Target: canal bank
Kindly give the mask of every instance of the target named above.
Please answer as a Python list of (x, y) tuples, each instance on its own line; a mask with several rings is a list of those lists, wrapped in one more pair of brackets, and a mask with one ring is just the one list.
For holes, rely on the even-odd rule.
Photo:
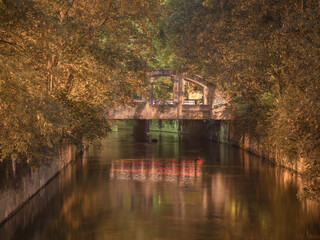
[(25, 162), (20, 162), (11, 160), (5, 160), (0, 163), (0, 227), (6, 223), (10, 218), (22, 208), (43, 188), (53, 179), (58, 175), (73, 161), (83, 153), (83, 149), (63, 142), (60, 147), (56, 156), (48, 158), (38, 165), (32, 165)]
[(257, 155), (265, 159), (267, 159), (271, 162), (277, 165), (299, 174), (303, 174), (305, 172), (306, 168), (305, 160), (301, 158), (295, 161), (288, 159), (288, 157), (279, 154), (279, 150), (276, 147), (272, 149), (266, 149), (262, 144), (257, 137), (249, 133), (247, 133), (235, 127), (235, 125), (230, 121), (215, 121), (213, 120), (207, 125), (205, 130), (203, 131), (204, 137), (213, 141), (224, 143), (242, 148), (244, 150)]

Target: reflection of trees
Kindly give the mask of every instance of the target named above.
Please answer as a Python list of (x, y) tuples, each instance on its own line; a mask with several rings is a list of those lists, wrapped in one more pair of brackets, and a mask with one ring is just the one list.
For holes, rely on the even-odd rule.
[[(210, 150), (212, 159), (203, 162), (201, 157), (187, 158), (152, 158), (126, 159), (122, 158), (111, 163), (110, 170), (100, 167), (94, 171), (94, 176), (85, 179), (70, 192), (65, 199), (54, 228), (68, 233), (75, 238), (83, 229), (97, 229), (90, 233), (91, 238), (101, 239), (109, 237), (120, 239), (135, 239), (139, 235), (141, 239), (151, 239), (155, 236), (162, 238), (187, 239), (211, 239), (213, 235), (221, 239), (240, 239), (244, 236), (248, 239), (292, 239), (299, 238), (296, 232), (301, 232), (301, 239), (306, 230), (317, 235), (319, 231), (312, 223), (319, 221), (319, 209), (315, 207), (307, 209), (305, 203), (298, 200), (294, 197), (299, 187), (299, 179), (264, 164), (255, 156), (230, 148), (221, 146)], [(192, 151), (184, 149), (184, 153)]]
[[(230, 195), (224, 206), (224, 212), (233, 228), (233, 236), (242, 235), (244, 231), (249, 239), (254, 239), (261, 235), (268, 237), (268, 239), (289, 239), (304, 238), (305, 232), (313, 232), (319, 235), (319, 229), (312, 226), (311, 222), (319, 220), (319, 207), (306, 202), (300, 201), (297, 199), (296, 195), (302, 183), (300, 178), (285, 170), (272, 167), (262, 163), (261, 159), (256, 156), (246, 153), (242, 153), (240, 158), (242, 167), (239, 170), (241, 181), (228, 182), (226, 177), (224, 187), (230, 190)], [(251, 228), (255, 224), (254, 230)]]
[[(315, 236), (319, 235), (318, 223), (320, 219), (319, 214), (319, 207), (312, 206), (296, 199), (295, 194), (299, 188), (300, 180), (293, 176), (263, 164), (259, 158), (236, 149), (220, 145), (209, 149), (208, 156), (204, 157), (190, 147), (180, 151), (177, 157), (146, 157), (146, 153), (137, 159), (120, 158), (127, 155), (127, 152), (134, 151), (129, 149), (125, 153), (111, 149), (109, 153), (115, 153), (119, 160), (111, 161), (104, 159), (107, 155), (107, 151), (88, 162), (79, 162), (80, 165), (87, 166), (77, 171), (67, 171), (65, 178), (69, 184), (61, 184), (61, 191), (57, 200), (59, 207), (54, 208), (55, 203), (49, 204), (52, 214), (56, 217), (53, 223), (45, 231), (44, 239), (54, 234), (54, 239), (64, 239), (68, 238), (75, 239), (151, 239), (157, 238), (174, 239), (285, 239), (309, 238), (306, 231)], [(148, 145), (149, 150), (155, 151), (161, 146), (155, 145)], [(188, 157), (181, 158), (181, 151)], [(115, 147), (106, 142), (108, 148)], [(46, 219), (46, 212), (41, 219)]]
[[(220, 145), (220, 148), (212, 148), (210, 154), (213, 159), (214, 166), (201, 165), (205, 171), (198, 177), (197, 163), (195, 159), (191, 161), (187, 159), (179, 161), (170, 158), (166, 160), (152, 159), (140, 163), (127, 162), (127, 175), (120, 181), (116, 180), (125, 172), (119, 168), (121, 161), (113, 165), (113, 178), (118, 189), (122, 188), (124, 183), (128, 184), (132, 179), (132, 165), (135, 165), (135, 174), (136, 184), (148, 185), (148, 191), (142, 190), (145, 195), (139, 195), (134, 187), (126, 187), (118, 196), (118, 200), (129, 198), (131, 202), (142, 201), (141, 198), (149, 199), (148, 208), (143, 205), (135, 206), (139, 209), (143, 209), (148, 216), (155, 214), (157, 216), (168, 215), (172, 216), (171, 224), (180, 224), (192, 230), (193, 221), (200, 221), (203, 228), (208, 224), (215, 224), (224, 229), (226, 238), (234, 238), (246, 235), (250, 240), (265, 236), (269, 238), (294, 238), (299, 230), (302, 234), (307, 229), (316, 233), (319, 231), (309, 224), (319, 218), (319, 211), (318, 207), (307, 205), (297, 199), (295, 195), (300, 187), (300, 180), (288, 173), (269, 167), (257, 157), (244, 152)], [(183, 149), (184, 153), (191, 150)], [(150, 209), (150, 202), (153, 203)], [(203, 218), (207, 220), (202, 222)], [(293, 228), (299, 229), (293, 231)]]
[[(261, 159), (245, 153), (239, 165), (231, 165), (203, 166), (201, 159), (195, 160), (184, 160), (178, 161), (174, 159), (160, 160), (134, 160), (126, 161), (127, 167), (123, 167), (123, 161), (114, 162), (110, 174), (114, 181), (117, 189), (123, 189), (117, 194), (117, 201), (124, 201), (129, 198), (131, 202), (148, 202), (149, 204), (134, 205), (143, 211), (148, 216), (157, 216), (170, 215), (172, 224), (179, 224), (185, 228), (192, 229), (194, 222), (201, 221), (201, 227), (205, 228), (206, 224), (215, 224), (223, 229), (226, 238), (236, 238), (244, 235), (251, 239), (256, 239), (262, 236), (270, 237), (270, 239), (280, 237), (285, 239), (289, 237), (294, 238), (298, 231), (292, 231), (292, 226), (299, 226), (300, 233), (308, 229), (310, 214), (305, 211), (303, 204), (293, 196), (297, 191), (297, 179), (289, 176), (282, 172), (277, 173), (273, 168), (269, 169), (261, 164)], [(239, 155), (222, 151), (222, 153), (230, 159), (224, 162), (227, 164), (235, 164), (235, 158)], [(137, 188), (132, 186), (139, 183), (144, 183), (139, 186), (147, 188), (141, 190), (143, 195), (136, 194)], [(198, 170), (198, 166), (206, 167), (205, 176)], [(116, 207), (123, 209), (124, 205), (116, 205)], [(127, 205), (127, 211), (133, 206)], [(318, 218), (316, 214), (311, 219)], [(199, 229), (189, 234), (195, 234)], [(129, 174), (134, 172), (135, 177)], [(135, 184), (132, 180), (138, 180)], [(270, 233), (270, 228), (274, 229)], [(204, 232), (209, 230), (204, 228)]]

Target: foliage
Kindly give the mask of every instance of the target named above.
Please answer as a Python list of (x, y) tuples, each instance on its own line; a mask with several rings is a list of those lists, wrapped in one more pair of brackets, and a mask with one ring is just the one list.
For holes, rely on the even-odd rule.
[[(29, 0), (0, 0), (0, 149), (1, 159), (8, 157), (30, 160), (45, 151), (50, 155), (61, 138), (66, 138), (75, 143), (84, 138), (88, 140), (104, 137), (110, 130), (110, 124), (103, 116), (103, 109), (127, 103), (133, 91), (144, 84), (144, 73), (150, 66), (154, 68), (172, 68), (202, 75), (225, 90), (234, 101), (234, 118), (238, 128), (255, 135), (272, 152), (275, 159), (295, 163), (302, 157), (307, 167), (306, 176), (315, 181), (319, 179), (320, 167), (319, 157), (320, 153), (320, 99), (319, 62), (320, 48), (320, 6), (318, 1), (284, 0), (250, 0), (246, 1), (230, 0), (149, 0), (95, 0), (91, 1)], [(165, 95), (168, 84), (158, 84), (158, 98), (170, 98)], [(308, 195), (315, 196), (319, 186), (315, 185), (307, 187)]]
[(172, 99), (173, 97), (173, 84), (170, 78), (166, 77), (159, 77), (161, 78), (157, 78), (153, 84), (153, 99), (156, 100), (165, 100)]
[(156, 19), (154, 24), (149, 24), (151, 32), (151, 46), (152, 58), (149, 64), (153, 69), (175, 69), (175, 55), (174, 50), (171, 45), (171, 40), (167, 32), (167, 25), (166, 20), (168, 16), (168, 12), (166, 6), (165, 1), (162, 1), (162, 11), (158, 15)]
[[(228, 0), (194, 0), (190, 1), (174, 0), (166, 0), (169, 14), (167, 24), (167, 38), (171, 39), (172, 47), (178, 63), (185, 70), (202, 75), (225, 90), (235, 102), (234, 111), (235, 122), (238, 128), (255, 135), (273, 153), (273, 157), (285, 165), (289, 162), (295, 163), (302, 158), (307, 166), (306, 176), (315, 181), (320, 177), (320, 164), (319, 160), (320, 138), (319, 119), (320, 107), (319, 103), (320, 89), (319, 73), (320, 37), (320, 6), (318, 1), (280, 0), (267, 1), (253, 0), (246, 1)], [(308, 187), (309, 195), (314, 195), (318, 187)]]
[(90, 140), (103, 137), (110, 131), (110, 124), (103, 116), (103, 109), (113, 107), (127, 102), (133, 89), (137, 88), (144, 80), (144, 73), (148, 67), (147, 63), (150, 58), (151, 51), (150, 44), (150, 26), (154, 21), (155, 12), (159, 12), (160, 5), (157, 0), (146, 1), (140, 0), (107, 0), (81, 1), (39, 0), (0, 0), (0, 120), (0, 149), (1, 159), (8, 157), (20, 157), (20, 159), (30, 159), (45, 152), (50, 153), (61, 138), (66, 138), (77, 144), (84, 138)]

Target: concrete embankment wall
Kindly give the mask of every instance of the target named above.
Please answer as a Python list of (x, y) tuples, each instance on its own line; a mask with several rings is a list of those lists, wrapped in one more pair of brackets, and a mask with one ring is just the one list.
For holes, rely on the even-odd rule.
[(71, 162), (76, 159), (76, 157), (80, 155), (80, 149), (68, 144), (63, 144), (59, 149), (59, 155), (41, 164), (38, 166), (31, 166), (26, 163), (13, 162), (11, 159), (0, 163), (0, 226), (2, 225), (14, 214), (22, 207), (42, 188)]
[(249, 152), (253, 153), (269, 160), (273, 162), (277, 165), (281, 166), (293, 171), (300, 173), (304, 172), (306, 168), (303, 159), (296, 161), (291, 161), (284, 156), (279, 156), (277, 153), (277, 149), (273, 149), (271, 153), (267, 150), (266, 150), (255, 136), (251, 135), (233, 127), (231, 121), (210, 121), (206, 127), (202, 132), (205, 137), (213, 141), (224, 143), (231, 145), (237, 146)]

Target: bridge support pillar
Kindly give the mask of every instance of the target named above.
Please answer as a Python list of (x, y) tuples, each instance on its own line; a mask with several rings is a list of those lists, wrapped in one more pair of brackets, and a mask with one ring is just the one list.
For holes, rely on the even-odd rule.
[(133, 122), (133, 135), (135, 140), (140, 141), (148, 141), (149, 139), (149, 120), (134, 119)]
[(204, 87), (203, 90), (203, 105), (208, 105), (208, 103), (209, 91), (207, 87)]
[(182, 117), (182, 106), (184, 103), (184, 97), (185, 85), (185, 81), (182, 76), (178, 76), (178, 119), (181, 119)]
[(177, 77), (173, 77), (172, 79), (173, 85), (173, 103), (176, 104), (179, 102), (179, 81)]
[(213, 115), (215, 103), (215, 88), (211, 88), (209, 91), (208, 96), (209, 94), (210, 104), (209, 102), (210, 106), (209, 104), (210, 108), (210, 116), (212, 117)]
[(149, 95), (149, 101), (148, 101), (152, 106), (153, 104), (153, 99), (154, 101), (153, 97), (154, 98), (153, 94), (154, 88), (153, 90), (154, 86), (153, 85), (155, 80), (157, 80), (153, 77), (151, 77), (150, 80), (151, 85), (149, 91), (150, 92)]

